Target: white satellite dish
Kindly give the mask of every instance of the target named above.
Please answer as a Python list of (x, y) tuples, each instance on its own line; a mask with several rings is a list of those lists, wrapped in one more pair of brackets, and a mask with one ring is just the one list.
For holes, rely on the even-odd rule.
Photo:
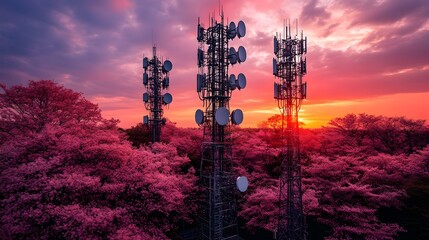
[(229, 59), (231, 64), (236, 64), (237, 62), (237, 53), (236, 51), (232, 46), (229, 50)]
[(277, 76), (278, 72), (278, 68), (277, 61), (274, 57), (273, 60), (273, 75)]
[(237, 187), (240, 192), (245, 192), (248, 188), (249, 183), (247, 177), (243, 176), (239, 176), (238, 178), (237, 176), (236, 185)]
[(276, 36), (274, 36), (274, 54), (277, 54), (279, 50), (279, 44)]
[(244, 47), (242, 46), (241, 45), (238, 49), (238, 62), (241, 63), (245, 61), (247, 57), (246, 51)]
[(241, 74), (238, 74), (237, 84), (236, 84), (239, 90), (243, 89), (245, 88), (247, 83), (246, 78), (244, 74), (240, 73)]
[(204, 112), (202, 110), (198, 109), (195, 113), (195, 120), (198, 125), (199, 125), (203, 124), (204, 120)]
[(222, 126), (228, 124), (229, 120), (229, 113), (228, 109), (224, 107), (221, 107), (217, 109), (215, 115), (215, 119), (218, 124)]
[(144, 102), (148, 102), (149, 100), (149, 95), (146, 91), (144, 94), (143, 92), (143, 100)]
[(239, 21), (238, 23), (237, 30), (237, 34), (239, 38), (244, 37), (246, 33), (246, 27), (243, 21)]
[(236, 90), (235, 89), (237, 85), (236, 84), (237, 79), (236, 81), (236, 76), (233, 74), (231, 74), (229, 78), (229, 85), (232, 90)]
[(148, 120), (148, 116), (146, 115), (144, 116), (143, 117), (143, 124), (147, 125), (149, 121)]
[(143, 75), (143, 84), (146, 85), (148, 84), (148, 75), (149, 74), (145, 73)]
[(244, 116), (242, 111), (243, 110), (237, 109), (233, 111), (231, 115), (232, 122), (233, 124), (238, 125), (242, 123), (244, 118)]
[(171, 61), (167, 60), (165, 60), (163, 64), (163, 70), (164, 72), (168, 72), (172, 70), (173, 65), (172, 65)]
[(233, 39), (235, 38), (237, 33), (236, 26), (234, 22), (231, 22), (229, 25), (228, 33), (228, 37), (229, 39)]
[(172, 101), (172, 95), (169, 93), (165, 93), (163, 96), (163, 100), (164, 104), (170, 104)]
[(143, 60), (143, 68), (146, 69), (148, 68), (149, 62), (148, 58), (146, 57), (144, 57)]

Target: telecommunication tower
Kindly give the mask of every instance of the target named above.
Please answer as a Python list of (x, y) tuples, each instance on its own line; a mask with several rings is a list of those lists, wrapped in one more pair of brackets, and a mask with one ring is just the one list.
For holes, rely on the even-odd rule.
[(233, 47), (229, 47), (229, 41), (236, 37), (240, 38), (245, 36), (246, 28), (243, 21), (239, 21), (237, 25), (231, 21), (228, 26), (224, 24), (224, 17), (222, 12), (220, 22), (213, 18), (209, 18), (209, 27), (205, 29), (198, 19), (197, 38), (199, 45), (197, 55), (198, 60), (197, 91), (200, 99), (203, 103), (204, 110), (198, 109), (195, 114), (195, 121), (204, 128), (200, 169), (200, 182), (204, 195), (200, 205), (199, 220), (201, 235), (201, 239), (238, 239), (237, 210), (235, 195), (236, 187), (242, 192), (246, 191), (249, 182), (246, 177), (234, 178), (232, 159), (232, 144), (230, 136), (231, 125), (240, 125), (243, 120), (243, 113), (239, 108), (230, 112), (229, 105), (233, 90), (246, 88), (246, 77), (241, 72), (237, 77), (233, 74), (228, 75), (228, 66), (244, 62), (247, 56), (245, 48), (240, 46), (237, 50)]
[(153, 56), (150, 60), (147, 56), (143, 58), (143, 67), (144, 71), (143, 76), (143, 84), (146, 88), (147, 92), (143, 93), (143, 101), (147, 110), (150, 111), (150, 115), (145, 115), (143, 118), (143, 124), (149, 125), (151, 133), (151, 142), (159, 142), (161, 133), (161, 125), (165, 125), (166, 120), (163, 116), (163, 105), (169, 105), (172, 101), (172, 95), (167, 92), (169, 87), (169, 73), (172, 69), (172, 63), (168, 60), (163, 61), (156, 54), (156, 47), (153, 45)]
[[(276, 34), (274, 41), (273, 75), (279, 80), (274, 83), (274, 97), (278, 104), (282, 117), (282, 136), (286, 135), (286, 145), (284, 146), (281, 167), (282, 173), (280, 179), (280, 192), (279, 196), (280, 204), (278, 220), (277, 239), (284, 240), (301, 240), (305, 239), (305, 233), (304, 218), (302, 206), (301, 172), (300, 159), (299, 134), (299, 123), (298, 114), (301, 106), (302, 100), (306, 98), (307, 85), (303, 81), (303, 77), (306, 73), (306, 60), (305, 56), (307, 51), (307, 38), (303, 36), (303, 32), (298, 38), (298, 29), (294, 37), (290, 31), (290, 26), (285, 28), (282, 39), (282, 34)], [(284, 130), (284, 120), (286, 120), (286, 129)]]

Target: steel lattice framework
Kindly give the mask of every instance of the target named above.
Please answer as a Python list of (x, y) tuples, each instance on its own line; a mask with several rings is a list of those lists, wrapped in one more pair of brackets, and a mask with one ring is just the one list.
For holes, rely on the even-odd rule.
[(233, 22), (228, 27), (224, 23), (223, 13), (219, 23), (214, 18), (210, 18), (210, 26), (205, 30), (198, 20), (197, 39), (199, 44), (198, 53), (198, 61), (197, 90), (200, 99), (203, 103), (204, 110), (196, 110), (196, 120), (198, 124), (203, 125), (204, 129), (200, 167), (200, 183), (203, 190), (203, 197), (200, 205), (199, 220), (201, 239), (238, 239), (237, 210), (235, 195), (235, 180), (233, 172), (232, 153), (232, 143), (229, 135), (231, 123), (230, 117), (234, 125), (242, 122), (242, 112), (238, 109), (229, 114), (229, 103), (234, 89), (241, 89), (245, 87), (245, 79), (243, 73), (240, 82), (233, 77), (228, 75), (228, 67), (233, 64), (245, 61), (246, 55), (244, 48), (240, 47), (238, 52), (233, 48), (229, 48), (229, 41), (237, 35), (241, 38), (245, 33), (244, 23), (240, 21), (238, 29)]
[[(282, 117), (282, 135), (285, 141), (281, 165), (282, 173), (280, 179), (280, 188), (279, 199), (280, 203), (278, 220), (277, 239), (298, 240), (305, 239), (305, 231), (304, 218), (302, 206), (301, 173), (300, 158), (299, 135), (299, 123), (298, 114), (301, 106), (302, 100), (306, 98), (306, 91), (307, 85), (303, 81), (303, 77), (306, 73), (306, 62), (305, 55), (307, 51), (307, 42), (302, 33), (300, 39), (297, 33), (294, 37), (290, 34), (290, 26), (285, 28), (282, 39), (281, 34), (274, 37), (274, 49), (275, 57), (273, 60), (273, 75), (275, 75), (278, 81), (274, 83), (274, 97), (278, 104)], [(284, 122), (286, 122), (286, 128), (284, 128)]]
[(172, 69), (172, 65), (170, 61), (166, 59), (162, 64), (162, 60), (156, 54), (156, 48), (154, 45), (153, 50), (153, 57), (150, 59), (146, 57), (143, 60), (143, 67), (144, 71), (143, 76), (143, 83), (147, 91), (143, 95), (143, 101), (147, 110), (150, 111), (150, 115), (143, 116), (143, 122), (145, 125), (149, 125), (151, 134), (151, 142), (159, 142), (161, 134), (161, 126), (165, 124), (166, 120), (163, 116), (163, 105), (171, 104), (172, 98), (171, 94), (167, 93), (169, 85), (169, 73)]

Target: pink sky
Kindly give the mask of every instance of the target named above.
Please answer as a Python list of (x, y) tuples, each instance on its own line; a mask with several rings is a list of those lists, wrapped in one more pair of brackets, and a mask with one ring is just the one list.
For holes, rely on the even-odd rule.
[[(309, 127), (323, 126), (330, 118), (343, 116), (348, 113), (362, 113), (391, 116), (403, 116), (416, 119), (429, 119), (427, 104), (429, 100), (429, 4), (423, 0), (355, 1), (351, 0), (301, 1), (235, 1), (222, 1), (225, 15), (228, 19), (236, 22), (242, 20), (246, 23), (247, 34), (244, 38), (231, 41), (230, 45), (236, 47), (241, 45), (246, 48), (248, 56), (246, 63), (230, 68), (230, 73), (243, 72), (247, 78), (247, 88), (241, 91), (235, 91), (231, 100), (231, 109), (239, 108), (243, 110), (245, 118), (242, 127), (252, 127), (278, 112), (272, 91), (273, 77), (271, 69), (273, 55), (272, 38), (276, 32), (282, 32), (284, 19), (298, 20), (299, 26), (308, 38), (307, 68), (308, 98), (302, 107), (301, 118)], [(2, 51), (0, 73), (0, 81), (8, 85), (25, 84), (30, 79), (51, 79), (77, 91), (100, 106), (105, 117), (121, 119), (121, 127), (129, 127), (138, 123), (147, 112), (141, 100), (143, 91), (141, 60), (143, 55), (150, 55), (153, 42), (157, 45), (159, 54), (170, 59), (174, 66), (170, 76), (170, 91), (173, 96), (173, 102), (165, 112), (165, 116), (182, 127), (195, 127), (194, 118), (195, 110), (202, 107), (195, 90), (197, 67), (196, 54), (197, 50), (196, 27), (198, 16), (206, 23), (210, 13), (218, 12), (218, 1), (194, 0), (147, 1), (113, 1), (109, 4), (95, 1), (59, 1), (44, 3), (8, 3), (0, 5), (0, 44)]]

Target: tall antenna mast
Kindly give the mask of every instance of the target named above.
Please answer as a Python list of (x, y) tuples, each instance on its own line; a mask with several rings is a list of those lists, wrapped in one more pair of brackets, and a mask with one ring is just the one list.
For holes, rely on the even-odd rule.
[(161, 134), (161, 125), (165, 125), (166, 120), (163, 116), (163, 105), (169, 105), (172, 101), (172, 95), (167, 92), (169, 87), (169, 73), (172, 69), (172, 63), (168, 59), (163, 62), (159, 59), (156, 53), (156, 46), (153, 44), (153, 57), (150, 59), (146, 57), (143, 58), (143, 67), (144, 71), (143, 76), (143, 84), (146, 88), (147, 92), (143, 93), (143, 101), (147, 110), (150, 111), (150, 115), (145, 115), (143, 118), (143, 124), (149, 125), (151, 133), (151, 142), (159, 142)]
[(299, 121), (298, 114), (301, 106), (302, 100), (306, 98), (307, 84), (302, 82), (302, 78), (306, 73), (306, 67), (307, 39), (301, 34), (300, 40), (298, 37), (298, 29), (296, 35), (292, 36), (290, 32), (290, 22), (284, 31), (287, 33), (283, 38), (274, 37), (274, 43), (273, 74), (277, 79), (274, 83), (274, 97), (278, 104), (282, 117), (282, 121), (286, 118), (286, 130), (285, 134), (282, 122), (282, 136), (286, 136), (286, 145), (282, 152), (283, 159), (281, 165), (280, 190), (279, 197), (280, 203), (278, 220), (277, 239), (282, 240), (301, 240), (305, 239), (305, 235), (304, 216), (302, 206), (301, 172), (300, 161), (299, 134)]
[(246, 88), (246, 78), (241, 72), (237, 77), (233, 74), (229, 75), (228, 70), (229, 66), (244, 62), (247, 56), (245, 48), (240, 46), (237, 50), (233, 47), (229, 47), (229, 41), (236, 37), (240, 38), (245, 36), (246, 28), (243, 21), (239, 21), (237, 26), (233, 21), (228, 26), (224, 24), (224, 17), (222, 11), (220, 24), (213, 18), (209, 19), (210, 26), (205, 30), (198, 21), (197, 32), (197, 38), (199, 45), (197, 54), (198, 58), (197, 91), (199, 97), (203, 103), (204, 110), (198, 109), (195, 114), (195, 119), (198, 125), (202, 125), (204, 129), (200, 167), (200, 183), (204, 193), (200, 206), (199, 219), (201, 230), (201, 239), (213, 240), (228, 239), (238, 239), (237, 210), (235, 195), (237, 185), (238, 191), (245, 192), (249, 183), (246, 177), (235, 177), (233, 171), (232, 156), (231, 125), (240, 125), (243, 120), (243, 113), (239, 108), (230, 112), (229, 103), (233, 90)]

